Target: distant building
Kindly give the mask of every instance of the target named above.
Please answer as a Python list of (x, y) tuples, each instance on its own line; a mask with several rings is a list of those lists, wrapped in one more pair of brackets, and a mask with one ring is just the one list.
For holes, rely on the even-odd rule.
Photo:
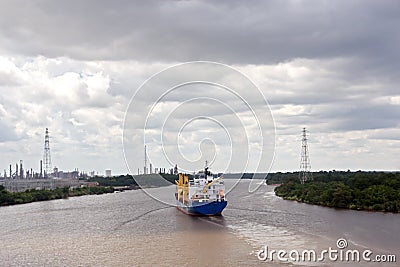
[(72, 179), (78, 179), (79, 173), (79, 171), (75, 170), (75, 171), (67, 172), (61, 171), (57, 171), (59, 172), (52, 174), (55, 175), (53, 176), (57, 178)]
[(95, 171), (91, 171), (89, 174), (90, 177), (94, 177), (95, 175)]
[(111, 177), (112, 175), (111, 174), (111, 170), (109, 169), (107, 170), (105, 170), (105, 176), (107, 177)]

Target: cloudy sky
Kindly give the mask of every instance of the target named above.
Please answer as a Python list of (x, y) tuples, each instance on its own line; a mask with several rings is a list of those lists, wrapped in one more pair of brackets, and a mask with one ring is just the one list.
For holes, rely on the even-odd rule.
[[(254, 162), (260, 150), (275, 156), (271, 171), (290, 171), (298, 169), (300, 160), (300, 134), (303, 127), (309, 129), (309, 151), (313, 170), (398, 170), (400, 165), (400, 4), (397, 0), (369, 1), (181, 1), (60, 1), (45, 0), (28, 1), (11, 0), (0, 2), (0, 170), (23, 159), (26, 167), (37, 169), (43, 155), (44, 129), (49, 127), (51, 135), (52, 164), (64, 170), (98, 171), (102, 175), (107, 167), (118, 173), (134, 172), (143, 166), (143, 141), (140, 128), (144, 116), (150, 118), (147, 142), (152, 163), (156, 166), (170, 167), (161, 149), (177, 143), (183, 158), (191, 162), (208, 157), (215, 157), (214, 166), (217, 170), (244, 171), (240, 157), (229, 157), (233, 141), (240, 142), (241, 133), (249, 151), (242, 151), (243, 145), (234, 153), (243, 153), (249, 162)], [(158, 102), (153, 114), (137, 112), (138, 107), (152, 107), (159, 91), (142, 91), (137, 98), (138, 106), (130, 107), (130, 102), (140, 86), (153, 75), (173, 65), (196, 60), (217, 62), (231, 66), (252, 80), (270, 105), (257, 101), (250, 102), (252, 111), (265, 111), (270, 122), (269, 107), (274, 119), (275, 137), (268, 125), (259, 136), (257, 125), (250, 121), (255, 118), (229, 95), (211, 85), (190, 85)], [(132, 141), (125, 150), (133, 154), (126, 166), (123, 150), (124, 126), (129, 128), (126, 136)], [(249, 94), (249, 98), (260, 99), (255, 91), (242, 87), (238, 94)], [(158, 114), (170, 114), (167, 121), (150, 121)], [(257, 170), (266, 171), (270, 168), (269, 157)], [(200, 72), (182, 72), (182, 77), (195, 77)], [(256, 137), (270, 137), (266, 147)], [(270, 140), (275, 140), (276, 149), (272, 152)], [(228, 75), (218, 77), (229, 83)], [(163, 145), (156, 137), (165, 136)], [(124, 124), (125, 117), (132, 120)]]

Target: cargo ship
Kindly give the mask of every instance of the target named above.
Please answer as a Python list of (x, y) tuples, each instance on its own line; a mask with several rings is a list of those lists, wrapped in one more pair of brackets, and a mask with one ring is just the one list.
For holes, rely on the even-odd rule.
[(220, 215), (223, 210), (227, 205), (227, 201), (225, 197), (225, 187), (222, 175), (218, 177), (212, 174), (206, 164), (205, 169), (194, 175), (192, 179), (189, 179), (189, 176), (185, 174), (179, 173), (179, 179), (176, 183), (176, 191), (175, 195), (178, 209), (187, 214), (201, 216), (209, 216)]

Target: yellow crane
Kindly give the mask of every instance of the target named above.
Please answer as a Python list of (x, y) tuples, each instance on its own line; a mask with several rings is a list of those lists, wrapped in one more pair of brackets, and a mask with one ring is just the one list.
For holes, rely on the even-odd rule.
[(178, 188), (177, 197), (179, 201), (181, 196), (182, 194), (183, 201), (187, 200), (188, 190), (188, 175), (184, 175), (180, 173), (179, 174), (179, 180), (175, 182)]

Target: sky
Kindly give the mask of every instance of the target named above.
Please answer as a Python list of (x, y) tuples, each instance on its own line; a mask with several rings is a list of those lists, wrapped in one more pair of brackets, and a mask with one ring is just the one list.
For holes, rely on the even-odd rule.
[[(103, 174), (105, 169), (111, 169), (114, 174), (136, 173), (143, 170), (144, 152), (143, 145), (147, 144), (149, 161), (156, 167), (169, 168), (175, 164), (186, 171), (202, 168), (204, 159), (211, 161), (214, 170), (228, 172), (257, 171), (297, 171), (300, 165), (301, 131), (306, 126), (309, 135), (308, 146), (312, 170), (400, 170), (400, 3), (394, 0), (326, 1), (109, 1), (61, 1), (41, 0), (33, 1), (8, 0), (0, 2), (0, 171), (23, 160), (25, 168), (38, 170), (43, 153), (45, 128), (49, 127), (52, 164), (65, 171), (76, 169)], [(200, 78), (210, 83), (185, 84), (161, 98), (163, 92), (183, 82), (194, 81)], [(219, 85), (229, 86), (230, 91)], [(206, 62), (185, 64), (194, 61)]]

